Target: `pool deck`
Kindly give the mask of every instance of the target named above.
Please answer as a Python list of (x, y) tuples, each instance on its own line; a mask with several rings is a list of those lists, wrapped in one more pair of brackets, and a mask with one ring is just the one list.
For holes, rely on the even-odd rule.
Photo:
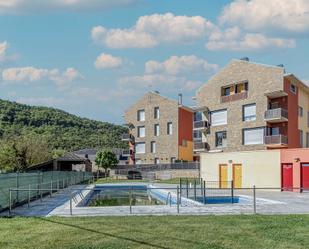
[[(97, 207), (81, 207), (77, 205), (95, 185), (76, 185), (55, 193), (51, 197), (47, 196), (40, 200), (36, 200), (30, 203), (30, 209), (27, 204), (17, 207), (12, 210), (12, 215), (23, 216), (71, 216), (70, 209), (70, 194), (73, 193), (72, 210), (73, 216), (118, 216), (141, 215), (215, 215), (238, 214), (254, 214), (253, 204), (252, 191), (243, 190), (235, 191), (235, 196), (244, 196), (249, 201), (246, 203), (222, 204), (194, 205), (180, 206), (178, 214), (176, 205), (132, 206), (131, 211), (129, 206)], [(257, 204), (256, 209), (258, 214), (309, 214), (309, 193), (299, 193), (285, 192), (265, 191), (259, 190), (257, 193)], [(175, 195), (177, 189), (172, 189), (178, 185), (166, 184), (154, 184), (156, 188), (165, 189)], [(131, 185), (144, 185), (144, 183), (129, 183)], [(7, 211), (0, 213), (0, 216), (8, 215)], [(126, 182), (122, 185), (129, 185)]]

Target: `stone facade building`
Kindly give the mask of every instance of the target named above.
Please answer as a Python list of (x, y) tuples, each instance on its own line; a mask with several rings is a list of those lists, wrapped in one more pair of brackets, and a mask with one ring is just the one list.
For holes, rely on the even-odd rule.
[(149, 164), (170, 163), (179, 160), (193, 161), (193, 140), (192, 136), (193, 116), (193, 110), (182, 105), (182, 100), (180, 95), (179, 101), (172, 100), (164, 97), (155, 92), (148, 92), (125, 112), (125, 120), (130, 129), (130, 134), (124, 134), (123, 140), (128, 141), (130, 145), (130, 149), (126, 152), (130, 159), (129, 164)]

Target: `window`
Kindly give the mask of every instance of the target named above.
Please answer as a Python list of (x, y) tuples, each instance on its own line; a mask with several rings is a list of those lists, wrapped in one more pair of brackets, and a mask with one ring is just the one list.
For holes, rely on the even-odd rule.
[(243, 121), (252, 121), (256, 120), (256, 104), (251, 104), (249, 105), (244, 105), (243, 108)]
[(144, 142), (142, 143), (136, 143), (135, 148), (136, 154), (144, 154), (145, 152), (145, 143)]
[(140, 137), (145, 137), (145, 126), (138, 126), (138, 128), (137, 133), (139, 134), (137, 134), (139, 138)]
[(298, 108), (298, 113), (300, 117), (303, 117), (303, 109), (300, 105)]
[(244, 129), (243, 132), (243, 144), (246, 145), (251, 145), (264, 144), (264, 128), (255, 128), (251, 129)]
[(194, 115), (194, 119), (195, 123), (197, 121), (202, 121), (202, 112), (195, 112)]
[(175, 163), (176, 161), (176, 157), (171, 157), (171, 161), (170, 159), (171, 163)]
[(193, 133), (193, 140), (196, 141), (202, 141), (202, 131), (200, 130), (194, 130)]
[(290, 91), (295, 94), (296, 94), (296, 90), (297, 92), (296, 88), (297, 89), (295, 85), (293, 84), (291, 84), (290, 87)]
[(306, 135), (306, 147), (309, 148), (309, 132), (307, 132)]
[(231, 91), (230, 92), (231, 88), (229, 87), (225, 87), (227, 88), (223, 88), (223, 96), (229, 96)]
[(227, 124), (227, 111), (226, 109), (224, 110), (220, 110), (211, 112), (211, 125), (214, 126), (224, 125)]
[(137, 121), (145, 121), (145, 111), (143, 110), (138, 110), (137, 115)]
[(154, 110), (154, 117), (155, 119), (159, 119), (160, 114), (160, 110), (159, 107), (155, 107)]
[(159, 124), (155, 124), (154, 127), (154, 134), (155, 136), (159, 136), (160, 132), (160, 128)]
[(153, 141), (151, 143), (151, 153), (156, 153), (156, 143), (157, 142)]
[(155, 160), (155, 164), (160, 164), (160, 162), (159, 158), (155, 158), (154, 162)]
[(172, 135), (173, 129), (172, 122), (168, 122), (167, 125), (167, 133), (168, 135)]
[(216, 147), (222, 148), (220, 147), (226, 147), (227, 143), (227, 132), (225, 131), (221, 131), (223, 132), (216, 132)]
[(304, 147), (303, 135), (303, 131), (301, 129), (300, 132), (300, 146), (301, 148)]

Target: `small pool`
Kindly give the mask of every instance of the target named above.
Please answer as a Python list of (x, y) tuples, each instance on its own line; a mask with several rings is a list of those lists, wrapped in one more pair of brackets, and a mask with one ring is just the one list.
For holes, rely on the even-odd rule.
[(148, 189), (146, 185), (132, 185), (128, 186), (120, 185), (115, 185), (101, 186), (97, 185), (94, 189), (89, 195), (86, 202), (84, 206), (94, 207), (105, 206), (129, 206), (131, 201), (132, 206), (158, 205), (162, 205), (165, 204), (162, 199), (159, 198), (150, 191)]
[(239, 203), (240, 201), (240, 197), (238, 196), (233, 196), (235, 197), (229, 196), (207, 196), (206, 198), (205, 196), (205, 201), (203, 197), (196, 197), (196, 201), (201, 202), (199, 203), (204, 203), (204, 200), (206, 203), (204, 204), (218, 204), (235, 203)]

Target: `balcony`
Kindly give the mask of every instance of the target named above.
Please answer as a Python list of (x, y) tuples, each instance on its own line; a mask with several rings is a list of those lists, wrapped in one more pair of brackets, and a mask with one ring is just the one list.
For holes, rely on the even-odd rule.
[(221, 103), (224, 103), (234, 101), (247, 99), (248, 95), (248, 92), (246, 91), (243, 92), (234, 94), (225, 96), (221, 96)]
[(209, 122), (207, 121), (195, 121), (193, 124), (193, 130), (205, 130), (209, 128), (210, 126)]
[(123, 151), (122, 149), (122, 156), (125, 157), (130, 157), (132, 154), (133, 153), (132, 150), (128, 149), (124, 149)]
[(288, 111), (282, 108), (277, 108), (275, 109), (270, 109), (266, 111), (264, 115), (264, 119), (266, 122), (273, 123), (285, 122), (288, 121)]
[(209, 146), (207, 142), (194, 142), (194, 152), (200, 152), (207, 151), (209, 150)]
[(264, 141), (265, 139), (265, 143), (268, 148), (283, 148), (288, 146), (288, 140), (287, 136), (283, 135), (268, 135), (270, 136), (265, 136)]
[(281, 90), (276, 90), (278, 91), (274, 91), (265, 93), (265, 97), (266, 96), (270, 99), (279, 98), (284, 97), (288, 95), (285, 91)]
[(123, 134), (122, 137), (122, 141), (125, 141), (132, 142), (133, 144), (134, 140), (134, 136), (131, 134)]

